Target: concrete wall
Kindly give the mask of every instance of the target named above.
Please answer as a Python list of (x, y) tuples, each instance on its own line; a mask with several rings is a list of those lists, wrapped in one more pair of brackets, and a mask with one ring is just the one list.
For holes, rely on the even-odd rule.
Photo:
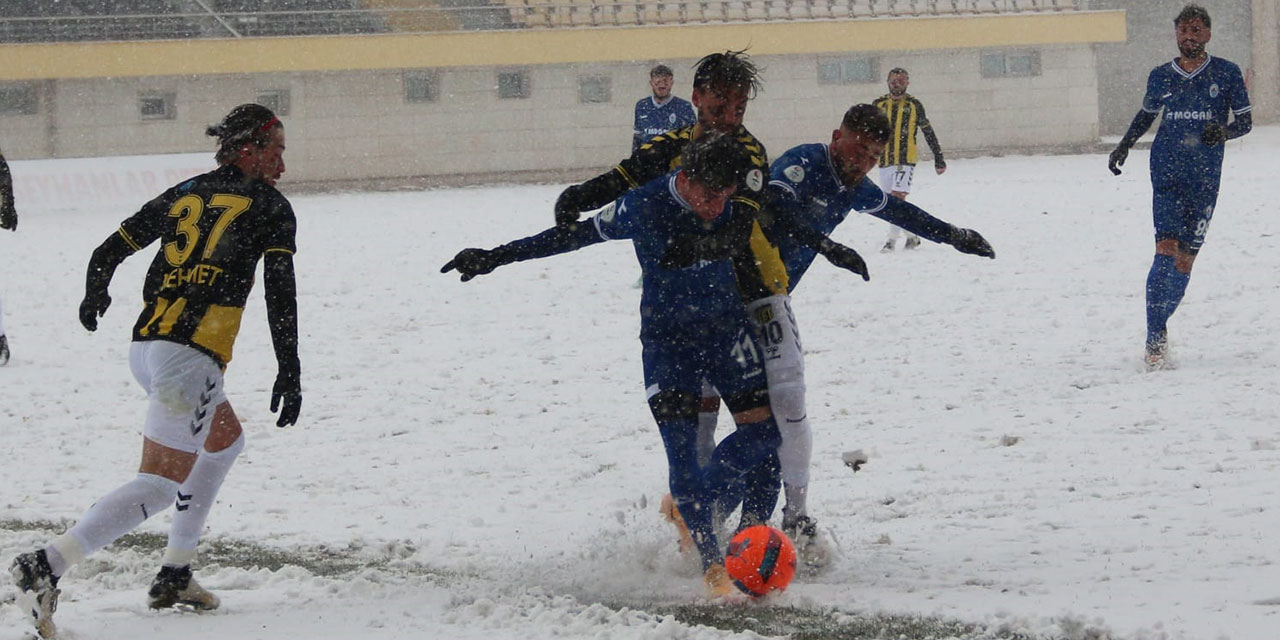
[[(763, 68), (764, 89), (751, 106), (746, 123), (775, 156), (797, 143), (827, 140), (847, 106), (885, 94), (884, 74), (899, 65), (912, 71), (911, 93), (922, 99), (947, 153), (1009, 151), (1088, 145), (1097, 141), (1098, 81), (1093, 42), (1124, 39), (1121, 13), (1085, 13), (1003, 17), (805, 22), (765, 25), (540, 32), (536, 43), (525, 43), (520, 35), (481, 34), (485, 42), (451, 39), (475, 50), (470, 56), (440, 47), (440, 56), (502, 63), (413, 66), (438, 75), (439, 99), (419, 104), (404, 99), (404, 68), (387, 65), (418, 61), (415, 42), (442, 47), (435, 39), (377, 38), (324, 39), (333, 46), (323, 50), (300, 38), (251, 41), (142, 43), (0, 48), (19, 64), (0, 68), (0, 80), (35, 82), (41, 86), (41, 114), (0, 117), (0, 143), (10, 158), (80, 157), (212, 151), (203, 129), (236, 104), (253, 101), (260, 90), (287, 89), (291, 97), (286, 122), (290, 182), (336, 182), (427, 177), (428, 183), (588, 175), (609, 167), (629, 151), (633, 104), (648, 93), (647, 76), (655, 50), (676, 52), (662, 61), (676, 69), (676, 94), (688, 98), (696, 56), (750, 42), (752, 58)], [(1038, 51), (1041, 74), (1022, 78), (983, 78), (980, 70), (983, 51)], [(876, 59), (877, 77), (861, 85), (824, 85), (818, 82), (819, 60), (863, 57)], [(139, 96), (152, 92), (174, 94), (176, 107), (173, 119), (145, 120), (139, 116)], [(531, 91), (526, 99), (498, 99), (498, 71), (527, 69)], [(612, 101), (600, 104), (579, 103), (579, 78), (600, 75), (612, 80)], [(633, 49), (632, 59), (618, 59), (620, 42)], [(264, 70), (264, 60), (277, 60), (280, 70)], [(698, 34), (724, 47), (690, 41)], [(253, 72), (215, 73), (240, 66)], [(227, 55), (226, 47), (244, 47), (238, 55)], [(501, 52), (483, 48), (506, 42)]]

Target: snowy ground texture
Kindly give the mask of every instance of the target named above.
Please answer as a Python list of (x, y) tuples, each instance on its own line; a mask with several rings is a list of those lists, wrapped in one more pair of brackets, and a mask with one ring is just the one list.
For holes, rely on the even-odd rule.
[[(58, 620), (66, 638), (269, 638), (454, 639), (831, 637), (854, 620), (918, 616), (974, 624), (965, 637), (1273, 639), (1280, 624), (1280, 483), (1280, 341), (1274, 331), (1280, 300), (1276, 165), (1280, 128), (1262, 128), (1230, 146), (1218, 214), (1170, 334), (1177, 370), (1142, 373), (1143, 288), (1152, 253), (1147, 152), (1133, 152), (1125, 175), (1112, 178), (1103, 155), (958, 159), (942, 177), (922, 172), (911, 199), (943, 218), (984, 232), (999, 253), (993, 262), (934, 245), (883, 256), (884, 224), (865, 216), (849, 220), (835, 235), (864, 252), (873, 276), (868, 284), (819, 261), (796, 293), (795, 306), (808, 349), (809, 413), (816, 433), (811, 510), (841, 551), (836, 565), (767, 603), (718, 609), (700, 604), (701, 577), (681, 559), (655, 505), (664, 491), (665, 461), (641, 389), (635, 261), (628, 244), (616, 242), (548, 260), (516, 265), (464, 285), (437, 271), (459, 248), (497, 244), (547, 227), (558, 185), (292, 197), (300, 222), (298, 263), (305, 398), (300, 424), (277, 430), (267, 409), (274, 368), (260, 292), (254, 292), (226, 388), (247, 429), (248, 447), (220, 494), (198, 575), (225, 603), (215, 614), (152, 613), (143, 604), (169, 518), (165, 513), (67, 575)], [(128, 337), (149, 252), (126, 263), (113, 284), (114, 305), (94, 335), (75, 320), (88, 253), (136, 206), (85, 199), (76, 206), (20, 204), (20, 231), (0, 234), (0, 296), (14, 360), (0, 372), (0, 555), (5, 559), (45, 542), (136, 469), (144, 398), (127, 371)], [(14, 606), (0, 607), (0, 640), (22, 637), (27, 627)], [(865, 448), (872, 460), (856, 475), (840, 463), (840, 451)], [(766, 624), (775, 614), (799, 621), (790, 629)], [(15, 162), (16, 177), (48, 164)]]

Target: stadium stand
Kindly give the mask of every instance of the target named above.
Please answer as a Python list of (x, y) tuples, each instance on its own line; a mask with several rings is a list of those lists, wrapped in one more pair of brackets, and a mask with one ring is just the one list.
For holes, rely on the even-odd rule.
[(824, 20), (1085, 10), (1088, 0), (202, 0), (0, 0), (0, 43), (169, 39), (208, 37), (254, 37), (522, 29), (577, 28), (807, 20)]

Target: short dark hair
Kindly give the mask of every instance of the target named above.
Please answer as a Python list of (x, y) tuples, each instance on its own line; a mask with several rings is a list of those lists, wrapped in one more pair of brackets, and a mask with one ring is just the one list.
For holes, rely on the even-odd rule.
[(258, 147), (265, 147), (270, 141), (270, 132), (275, 126), (284, 126), (269, 108), (255, 103), (246, 103), (233, 108), (222, 120), (219, 124), (207, 127), (206, 135), (217, 138), (218, 148), (215, 157), (220, 165), (230, 164), (235, 161), (239, 150), (245, 143), (251, 143)]
[(888, 75), (901, 74), (905, 75), (909, 75), (909, 72), (905, 68), (899, 67), (893, 67), (888, 73)]
[(845, 113), (841, 123), (841, 127), (850, 131), (863, 132), (873, 136), (877, 142), (887, 142), (891, 134), (891, 127), (888, 119), (882, 111), (873, 105), (864, 103), (851, 106)]
[(1211, 28), (1211, 19), (1206, 9), (1200, 5), (1194, 4), (1187, 4), (1180, 12), (1174, 20), (1175, 27), (1185, 21), (1200, 19), (1206, 28)]
[(668, 66), (664, 64), (658, 64), (651, 69), (649, 74), (651, 78), (660, 76), (671, 77), (674, 75), (672, 69)]
[(682, 153), (682, 170), (692, 179), (696, 180), (712, 190), (719, 191), (739, 184), (752, 165), (750, 153), (734, 136), (716, 131), (708, 131), (688, 143)]
[(761, 88), (761, 81), (758, 74), (759, 70), (743, 51), (732, 51), (710, 54), (699, 60), (695, 67), (693, 89), (708, 89), (719, 92), (740, 87), (748, 91), (748, 97), (753, 98)]

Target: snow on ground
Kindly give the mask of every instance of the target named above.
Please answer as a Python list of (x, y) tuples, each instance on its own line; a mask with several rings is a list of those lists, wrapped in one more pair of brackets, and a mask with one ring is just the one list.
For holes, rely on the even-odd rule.
[[(981, 230), (998, 250), (993, 262), (930, 244), (912, 253), (879, 254), (885, 226), (871, 217), (852, 218), (835, 235), (864, 252), (873, 276), (868, 284), (819, 261), (796, 293), (795, 304), (808, 353), (810, 416), (816, 432), (811, 509), (842, 554), (831, 571), (799, 581), (771, 604), (851, 614), (921, 614), (1053, 637), (1271, 639), (1280, 620), (1280, 583), (1277, 579), (1280, 351), (1274, 328), (1280, 297), (1275, 168), (1280, 128), (1262, 128), (1229, 147), (1219, 212), (1170, 335), (1177, 370), (1142, 374), (1143, 287), (1152, 252), (1146, 153), (1135, 150), (1122, 177), (1110, 176), (1104, 155), (956, 160), (943, 177), (922, 173), (911, 199), (947, 220)], [(262, 545), (286, 553), (328, 553), (368, 568), (333, 573), (304, 566), (255, 568), (255, 555), (211, 563), (197, 574), (225, 603), (214, 616), (148, 612), (142, 599), (159, 554), (139, 545), (111, 547), (67, 575), (58, 620), (68, 638), (708, 638), (757, 637), (677, 621), (645, 610), (699, 601), (701, 578), (681, 560), (655, 506), (664, 489), (665, 463), (641, 384), (635, 260), (625, 242), (508, 267), (465, 285), (437, 271), (459, 248), (497, 244), (547, 227), (558, 185), (295, 196), (305, 398), (300, 424), (277, 430), (267, 409), (274, 368), (260, 292), (253, 295), (227, 380), (227, 392), (247, 428), (248, 444), (209, 521), (208, 540)], [(6, 558), (42, 543), (136, 469), (143, 401), (125, 359), (147, 253), (124, 264), (113, 283), (114, 304), (95, 335), (84, 332), (75, 318), (89, 252), (137, 205), (88, 196), (75, 202), (19, 203), (19, 233), (0, 235), (0, 296), (14, 360), (0, 371), (0, 553)], [(0, 607), (0, 640), (21, 637), (26, 626), (14, 606)], [(858, 447), (872, 459), (856, 476), (840, 463), (839, 452)], [(169, 518), (161, 514), (141, 530), (163, 534)], [(14, 162), (14, 176), (41, 168), (37, 162)]]

